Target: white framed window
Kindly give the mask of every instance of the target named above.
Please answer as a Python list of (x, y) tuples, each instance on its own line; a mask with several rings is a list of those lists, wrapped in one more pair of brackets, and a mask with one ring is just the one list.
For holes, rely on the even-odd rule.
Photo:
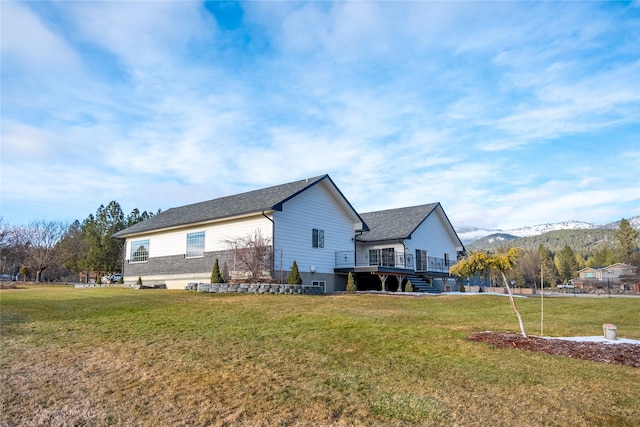
[(187, 233), (186, 251), (185, 258), (204, 257), (205, 237), (205, 232), (201, 231), (203, 232)]
[(146, 240), (132, 241), (131, 244), (131, 251), (130, 262), (134, 263), (137, 262), (147, 262), (149, 258), (149, 241), (147, 238)]
[(314, 229), (312, 229), (312, 247), (315, 248), (324, 248), (324, 230)]
[(369, 265), (374, 266), (379, 265), (379, 250), (377, 249), (370, 249), (369, 252)]
[(321, 286), (324, 294), (325, 291), (326, 293), (326, 281), (324, 280), (314, 280), (313, 282), (312, 280), (312, 285), (315, 286)]

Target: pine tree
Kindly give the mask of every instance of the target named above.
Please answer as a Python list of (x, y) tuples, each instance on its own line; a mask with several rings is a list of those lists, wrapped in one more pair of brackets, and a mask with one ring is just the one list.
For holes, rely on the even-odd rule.
[(347, 281), (346, 290), (348, 292), (356, 292), (357, 288), (352, 274), (353, 273), (349, 272)]
[(613, 251), (609, 247), (605, 246), (605, 247), (596, 250), (587, 258), (586, 266), (593, 267), (602, 267), (611, 265), (615, 263), (615, 255)]
[(578, 267), (574, 251), (566, 244), (563, 249), (555, 255), (555, 262), (558, 272), (560, 279), (564, 284), (576, 276)]
[(222, 283), (224, 282), (220, 272), (219, 263), (217, 258), (216, 257), (211, 276), (211, 283)]
[(637, 247), (637, 240), (640, 233), (632, 227), (626, 219), (622, 219), (619, 225), (619, 229), (614, 231), (614, 236), (618, 242), (616, 249), (616, 257), (617, 261), (625, 263), (631, 263), (633, 255)]
[(544, 282), (549, 286), (557, 284), (557, 280), (558, 272), (556, 267), (552, 259), (549, 251), (542, 245), (539, 245), (538, 251), (540, 258), (541, 268), (543, 276)]
[(287, 284), (294, 285), (301, 285), (302, 283), (302, 279), (299, 273), (297, 262), (294, 259), (291, 271), (288, 276), (287, 279)]
[(139, 276), (136, 283), (139, 286), (143, 285), (142, 284), (142, 280), (140, 276)]

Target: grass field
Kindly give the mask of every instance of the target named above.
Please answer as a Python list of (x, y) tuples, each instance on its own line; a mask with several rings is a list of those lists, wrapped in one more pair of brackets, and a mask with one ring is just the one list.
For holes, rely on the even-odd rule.
[[(198, 425), (297, 426), (419, 425), (500, 426), (640, 426), (640, 369), (492, 347), (465, 339), (471, 331), (518, 331), (517, 321), (505, 297), (485, 295), (408, 298), (371, 295), (297, 296), (293, 295), (200, 294), (186, 291), (121, 289), (117, 288), (81, 289), (42, 286), (0, 291), (2, 360), (0, 425), (136, 425), (153, 426)], [(621, 337), (640, 339), (640, 299), (546, 298), (545, 303), (545, 336), (601, 335), (603, 323), (615, 323)], [(517, 300), (529, 334), (539, 334), (540, 299)]]

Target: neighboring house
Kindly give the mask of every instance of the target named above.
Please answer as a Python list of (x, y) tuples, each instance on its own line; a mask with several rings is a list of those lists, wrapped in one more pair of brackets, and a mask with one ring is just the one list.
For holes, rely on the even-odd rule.
[[(170, 288), (183, 288), (189, 282), (209, 282), (215, 258), (230, 271), (231, 280), (240, 281), (247, 278), (247, 269), (242, 259), (249, 249), (231, 250), (234, 245), (253, 236), (269, 248), (269, 260), (260, 273), (267, 279), (284, 282), (295, 259), (304, 284), (324, 286), (326, 291), (345, 290), (348, 272), (356, 274), (359, 288), (396, 289), (403, 278), (423, 279), (431, 289), (444, 290), (449, 267), (464, 248), (439, 203), (359, 215), (327, 174), (317, 177), (171, 209), (119, 232), (113, 236), (127, 239), (123, 273), (126, 282), (131, 283), (140, 277), (145, 285), (163, 284)], [(396, 279), (387, 282), (388, 276)]]
[(587, 267), (578, 271), (579, 277), (571, 280), (577, 288), (604, 288), (609, 287), (613, 288), (630, 289), (638, 291), (638, 283), (640, 279), (637, 272), (638, 268), (634, 266), (622, 263), (615, 263), (615, 264), (603, 267)]

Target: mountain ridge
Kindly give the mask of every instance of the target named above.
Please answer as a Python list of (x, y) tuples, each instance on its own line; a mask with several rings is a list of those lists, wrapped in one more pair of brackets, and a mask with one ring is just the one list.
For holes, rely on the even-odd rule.
[[(514, 239), (539, 236), (553, 231), (570, 230), (613, 230), (618, 228), (620, 221), (615, 221), (604, 224), (589, 223), (583, 221), (570, 220), (554, 223), (548, 223), (522, 227), (510, 230), (491, 230), (475, 228), (476, 229), (464, 229), (458, 234), (464, 244), (476, 247), (479, 242), (484, 240), (486, 244), (492, 245), (497, 242), (500, 244)], [(635, 230), (640, 230), (640, 215), (626, 219)]]

